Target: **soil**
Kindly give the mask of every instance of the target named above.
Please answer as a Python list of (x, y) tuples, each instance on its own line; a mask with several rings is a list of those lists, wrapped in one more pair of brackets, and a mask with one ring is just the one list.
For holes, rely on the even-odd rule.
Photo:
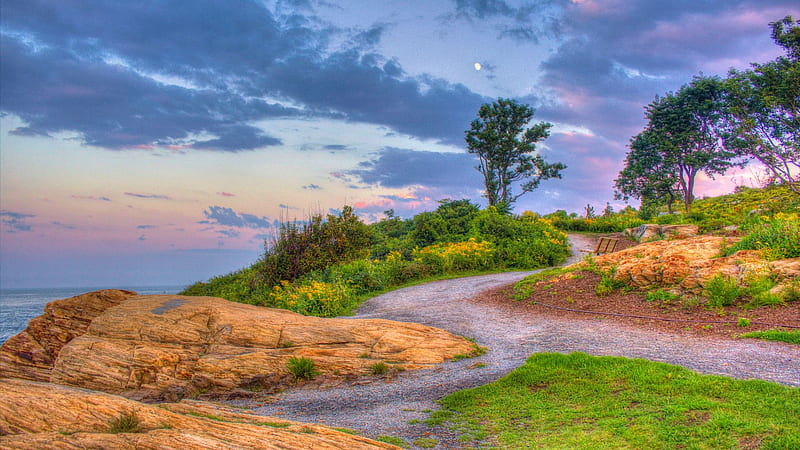
[[(564, 276), (552, 281), (547, 280), (537, 283), (528, 300), (515, 301), (510, 286), (493, 289), (482, 296), (482, 301), (492, 303), (498, 306), (543, 317), (576, 318), (593, 318), (647, 329), (694, 336), (736, 339), (743, 333), (771, 329), (800, 329), (800, 302), (748, 309), (746, 300), (726, 308), (708, 308), (702, 297), (686, 296), (677, 299), (647, 301), (645, 291), (621, 288), (602, 296), (594, 291), (601, 277), (593, 272), (577, 271), (571, 276)], [(593, 250), (600, 235), (570, 234), (574, 253), (585, 254)], [(603, 236), (619, 238), (623, 249), (637, 244), (619, 235), (609, 234)], [(746, 318), (750, 323), (746, 326), (739, 326), (739, 318)]]

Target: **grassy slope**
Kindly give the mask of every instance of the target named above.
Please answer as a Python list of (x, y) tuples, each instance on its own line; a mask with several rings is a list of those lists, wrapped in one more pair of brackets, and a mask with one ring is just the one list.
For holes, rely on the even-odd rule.
[(535, 354), (525, 364), (497, 382), (451, 394), (442, 400), (443, 409), (432, 414), (431, 422), (447, 421), (460, 432), (466, 445), (484, 444), (509, 448), (647, 448), (656, 449), (681, 448), (800, 448), (800, 389), (754, 380), (746, 381), (717, 376), (700, 375), (681, 367), (638, 359), (611, 357), (594, 357), (580, 353), (567, 354)]

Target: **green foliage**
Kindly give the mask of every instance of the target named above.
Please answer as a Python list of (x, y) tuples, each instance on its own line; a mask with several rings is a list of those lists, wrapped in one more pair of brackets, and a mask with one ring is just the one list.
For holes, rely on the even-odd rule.
[[(529, 128), (525, 128), (530, 122), (534, 114), (534, 109), (527, 105), (520, 104), (513, 100), (499, 98), (495, 103), (482, 105), (478, 112), (478, 118), (472, 122), (465, 138), (469, 153), (476, 155), (479, 161), (478, 169), (484, 178), (485, 194), (489, 205), (507, 208), (522, 195), (537, 188), (541, 181), (551, 178), (561, 178), (561, 171), (567, 167), (561, 163), (548, 164), (536, 151), (536, 143), (547, 138), (552, 124), (545, 122), (538, 123)], [(512, 190), (513, 184), (518, 184), (521, 193), (514, 195)]]
[(649, 302), (655, 301), (662, 302), (668, 302), (679, 299), (680, 296), (667, 290), (659, 289), (658, 290), (647, 292), (645, 296), (646, 301)]
[(544, 218), (550, 221), (552, 225), (559, 229), (567, 231), (601, 233), (621, 232), (628, 228), (635, 228), (642, 224), (646, 223), (633, 208), (626, 208), (621, 211), (607, 214), (597, 217), (588, 218), (570, 217), (563, 211), (558, 211), (544, 216)]
[(765, 340), (784, 342), (800, 345), (800, 330), (796, 330), (790, 331), (773, 329), (771, 330), (750, 332), (740, 335), (744, 338), (755, 338)]
[(566, 267), (556, 267), (545, 269), (534, 274), (530, 275), (514, 284), (513, 290), (514, 300), (519, 301), (527, 300), (533, 292), (535, 285), (541, 281), (552, 279), (561, 275), (575, 271), (576, 268), (568, 266)]
[(751, 321), (748, 319), (743, 317), (739, 317), (741, 318), (738, 318), (737, 325), (739, 327), (746, 327), (750, 326)]
[(524, 364), (496, 382), (450, 394), (441, 400), (442, 409), (431, 414), (431, 423), (446, 424), (468, 441), (466, 448), (488, 442), (496, 448), (560, 448), (583, 449), (610, 448), (740, 448), (743, 442), (757, 442), (764, 448), (797, 448), (800, 438), (800, 390), (768, 382), (696, 374), (682, 367), (639, 359), (591, 356), (584, 354), (536, 353)]
[(770, 260), (800, 257), (800, 215), (796, 213), (790, 214), (778, 213), (771, 217), (767, 216), (757, 216), (751, 219), (743, 228), (749, 232), (741, 241), (725, 249), (725, 256), (730, 255), (740, 250), (760, 250), (765, 257)]
[(402, 439), (398, 437), (386, 435), (381, 435), (376, 438), (377, 442), (378, 441), (404, 448), (408, 448), (409, 446), (407, 442)]
[(388, 365), (386, 364), (382, 361), (375, 363), (370, 366), (370, 373), (373, 375), (381, 375), (386, 373), (389, 369)]
[(743, 293), (734, 278), (718, 273), (707, 282), (704, 288), (704, 294), (707, 298), (708, 305), (714, 307), (722, 307), (732, 305)]
[(413, 445), (414, 445), (420, 448), (434, 448), (438, 445), (438, 441), (434, 439), (428, 438), (418, 438), (413, 441)]
[(287, 361), (287, 370), (297, 379), (311, 379), (320, 373), (316, 368), (314, 361), (309, 358), (303, 357), (298, 358), (296, 357), (290, 357)]
[(613, 266), (607, 270), (600, 270), (601, 279), (595, 287), (595, 292), (600, 296), (608, 295), (625, 285), (622, 281), (616, 279), (616, 267)]
[(108, 432), (113, 434), (124, 433), (140, 433), (144, 431), (143, 427), (135, 411), (130, 411), (128, 412), (120, 413), (117, 417), (110, 419), (108, 423)]

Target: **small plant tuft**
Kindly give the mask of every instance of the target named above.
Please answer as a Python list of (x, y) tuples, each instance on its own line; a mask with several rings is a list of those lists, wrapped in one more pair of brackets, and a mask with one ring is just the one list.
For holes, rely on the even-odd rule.
[(714, 307), (722, 307), (732, 305), (743, 293), (741, 289), (737, 284), (735, 278), (718, 273), (708, 281), (705, 287), (704, 293), (708, 299), (708, 305)]
[(140, 433), (144, 431), (141, 423), (135, 411), (131, 411), (127, 412), (121, 413), (115, 418), (112, 418), (108, 423), (108, 432), (113, 434), (124, 433)]
[(303, 357), (298, 358), (292, 357), (287, 360), (287, 367), (290, 373), (297, 379), (311, 379), (320, 373), (316, 368), (314, 361), (309, 358)]
[(370, 371), (372, 375), (381, 375), (386, 373), (389, 369), (388, 365), (386, 364), (382, 361), (380, 361), (370, 366)]
[(413, 441), (414, 445), (420, 448), (433, 448), (437, 446), (438, 442), (437, 440), (428, 438), (418, 438)]
[(746, 327), (750, 326), (751, 323), (749, 319), (748, 318), (740, 317), (737, 322), (737, 326), (740, 327)]
[(376, 438), (377, 442), (378, 441), (404, 448), (408, 448), (409, 446), (407, 442), (402, 439), (398, 437), (386, 435), (381, 435)]

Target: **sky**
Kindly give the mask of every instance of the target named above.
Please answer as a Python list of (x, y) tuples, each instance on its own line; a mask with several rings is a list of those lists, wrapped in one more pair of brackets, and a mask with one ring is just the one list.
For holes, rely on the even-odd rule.
[[(622, 167), (629, 139), (644, 127), (644, 107), (657, 96), (676, 90), (699, 74), (724, 76), (730, 68), (740, 69), (781, 56), (781, 49), (771, 41), (768, 24), (790, 14), (800, 16), (797, 0), (388, 0), (168, 1), (0, 0), (0, 288), (185, 285), (246, 267), (258, 258), (278, 223), (351, 206), (366, 222), (378, 221), (389, 208), (403, 218), (438, 207), (438, 200), (466, 198), (484, 206), (480, 175), (463, 139), (481, 104), (508, 97), (535, 108), (534, 120), (552, 122), (551, 136), (537, 147), (547, 161), (567, 164), (562, 179), (546, 181), (516, 202), (515, 212), (581, 212), (585, 205), (625, 207), (613, 199), (613, 181)], [(718, 195), (758, 181), (758, 170), (750, 167), (711, 180), (700, 176), (698, 195)]]

